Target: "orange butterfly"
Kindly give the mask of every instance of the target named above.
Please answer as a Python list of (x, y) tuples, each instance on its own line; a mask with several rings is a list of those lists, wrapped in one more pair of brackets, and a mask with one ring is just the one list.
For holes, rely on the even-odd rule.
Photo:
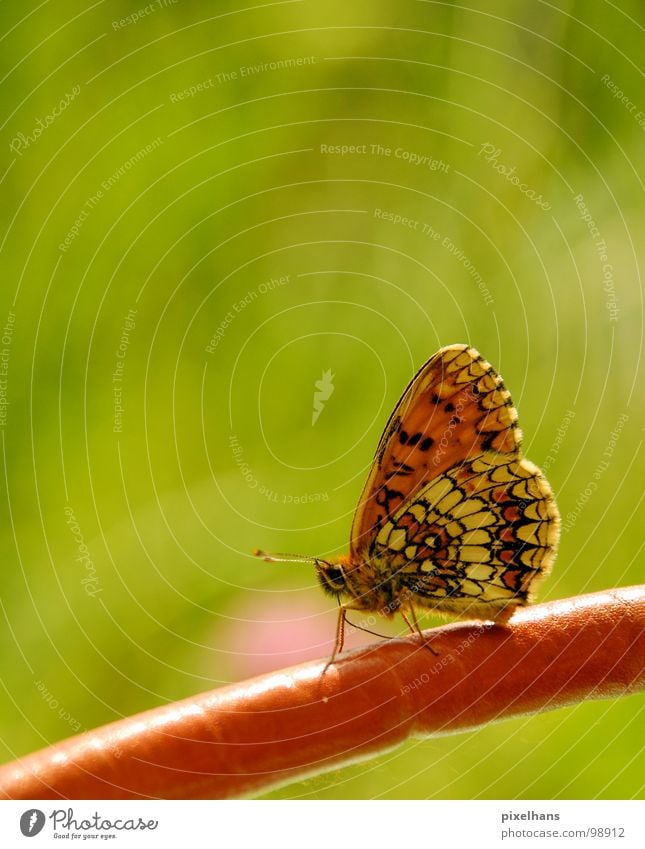
[[(340, 609), (333, 661), (342, 648), (347, 610), (374, 611), (388, 617), (399, 611), (412, 631), (420, 632), (414, 607), (505, 623), (517, 607), (528, 604), (538, 582), (550, 571), (559, 538), (560, 517), (551, 489), (540, 469), (522, 456), (517, 413), (501, 378), (473, 347), (453, 344), (438, 351), (415, 375), (395, 408), (384, 430), (352, 524), (349, 554), (331, 560), (254, 552), (270, 561), (314, 562), (322, 588), (339, 599)], [(349, 601), (340, 605), (340, 596), (349, 596)]]

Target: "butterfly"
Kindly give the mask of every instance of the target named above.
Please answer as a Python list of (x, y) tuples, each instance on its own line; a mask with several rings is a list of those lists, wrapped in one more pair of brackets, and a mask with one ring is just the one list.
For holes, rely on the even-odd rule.
[(420, 632), (416, 611), (421, 610), (505, 623), (518, 607), (529, 604), (541, 579), (549, 573), (555, 557), (561, 521), (552, 491), (542, 472), (522, 455), (517, 412), (501, 377), (475, 349), (461, 343), (442, 348), (425, 363), (410, 382), (391, 415), (382, 436), (352, 524), (349, 553), (333, 559), (253, 552), (271, 562), (313, 562), (322, 588), (339, 600), (339, 615), (333, 661), (342, 650), (347, 610), (372, 611), (389, 618), (399, 612), (413, 632)]

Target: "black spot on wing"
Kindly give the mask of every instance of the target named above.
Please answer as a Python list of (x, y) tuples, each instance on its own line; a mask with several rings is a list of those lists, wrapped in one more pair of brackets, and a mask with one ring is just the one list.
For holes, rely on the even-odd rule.
[(394, 509), (392, 502), (395, 501), (401, 502), (405, 497), (402, 492), (395, 490), (384, 484), (378, 491), (376, 495), (376, 503), (380, 506), (384, 508), (386, 515), (391, 515)]
[(406, 476), (410, 475), (414, 471), (413, 467), (403, 462), (393, 458), (392, 462), (395, 469), (387, 474), (387, 480), (391, 479), (394, 475)]

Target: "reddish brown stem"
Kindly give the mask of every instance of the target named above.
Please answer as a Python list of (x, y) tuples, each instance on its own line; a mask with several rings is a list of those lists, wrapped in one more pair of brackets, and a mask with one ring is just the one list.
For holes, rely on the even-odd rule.
[(273, 787), (396, 747), (409, 736), (437, 735), (471, 729), (492, 721), (552, 709), (585, 699), (622, 696), (645, 688), (645, 587), (633, 587), (540, 605), (518, 612), (507, 626), (471, 622), (451, 624), (425, 633), (437, 656), (424, 649), (419, 637), (388, 641), (342, 655), (321, 677), (324, 662), (304, 664), (159, 708), (75, 737), (0, 768), (0, 798), (26, 799), (161, 798), (227, 798), (263, 793)]

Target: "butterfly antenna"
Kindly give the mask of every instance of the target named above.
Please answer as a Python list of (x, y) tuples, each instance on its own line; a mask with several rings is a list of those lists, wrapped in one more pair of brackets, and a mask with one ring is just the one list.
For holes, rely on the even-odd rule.
[(267, 553), (259, 549), (254, 549), (252, 553), (254, 556), (259, 557), (268, 562), (273, 563), (292, 562), (312, 564), (314, 565), (321, 560), (318, 558), (298, 554), (278, 553)]

